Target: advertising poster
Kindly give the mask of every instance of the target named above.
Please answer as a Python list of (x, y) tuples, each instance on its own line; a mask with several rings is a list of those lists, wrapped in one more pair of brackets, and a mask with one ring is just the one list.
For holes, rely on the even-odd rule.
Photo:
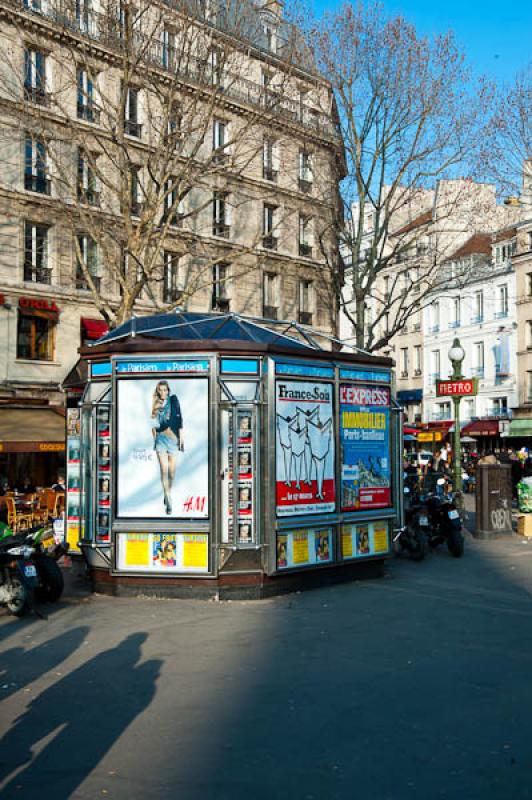
[(80, 552), (78, 545), (80, 537), (80, 514), (81, 486), (80, 439), (81, 417), (79, 408), (68, 408), (66, 420), (66, 515), (67, 522), (65, 539), (69, 552)]
[(390, 551), (388, 532), (388, 524), (385, 520), (376, 522), (367, 522), (360, 524), (353, 524), (343, 525), (341, 538), (342, 546), (342, 558), (346, 560), (386, 554)]
[(277, 561), (277, 569), (290, 568), (330, 562), (332, 558), (332, 530), (328, 527), (318, 529), (305, 529), (292, 531), (277, 535), (276, 551)]
[(207, 518), (209, 513), (208, 504), (208, 378), (141, 378), (118, 381), (117, 462), (118, 469), (117, 486), (117, 508), (119, 517), (156, 518)]
[(328, 383), (276, 380), (276, 503), (278, 516), (333, 512), (335, 508), (333, 399), (333, 385)]
[(342, 511), (364, 510), (391, 506), (390, 429), (390, 387), (340, 385), (340, 431), (342, 474)]
[(170, 573), (189, 572), (204, 573), (208, 572), (208, 534), (186, 533), (119, 533), (117, 537), (118, 552), (117, 565), (120, 570), (128, 571)]

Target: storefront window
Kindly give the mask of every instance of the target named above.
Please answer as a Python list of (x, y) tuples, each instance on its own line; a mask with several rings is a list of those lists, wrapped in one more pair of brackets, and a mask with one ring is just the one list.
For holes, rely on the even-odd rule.
[(32, 360), (51, 361), (54, 357), (54, 347), (56, 320), (45, 314), (37, 312), (29, 314), (19, 309), (18, 314), (17, 341), (17, 358)]

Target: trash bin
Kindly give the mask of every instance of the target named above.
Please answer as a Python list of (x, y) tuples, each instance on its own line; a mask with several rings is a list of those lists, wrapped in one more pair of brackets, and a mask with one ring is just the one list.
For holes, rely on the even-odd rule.
[(478, 464), (477, 469), (476, 496), (476, 528), (473, 535), (477, 538), (487, 539), (512, 533), (512, 497), (511, 464)]

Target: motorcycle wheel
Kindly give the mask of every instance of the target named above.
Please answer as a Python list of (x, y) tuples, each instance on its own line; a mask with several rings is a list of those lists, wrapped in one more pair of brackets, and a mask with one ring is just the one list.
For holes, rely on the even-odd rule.
[(447, 541), (447, 545), (449, 551), (453, 557), (458, 558), (462, 556), (464, 552), (464, 538), (461, 532), (454, 529), (450, 531)]
[(25, 585), (19, 576), (15, 575), (11, 575), (8, 583), (6, 587), (8, 591), (8, 597), (6, 604), (9, 612), (14, 615), (20, 617), (27, 613), (32, 608), (33, 602), (33, 591)]
[(35, 563), (37, 570), (40, 584), (36, 591), (36, 597), (41, 602), (57, 602), (63, 593), (64, 585), (64, 578), (60, 568), (54, 559), (49, 556), (44, 555), (35, 559)]
[(411, 533), (410, 540), (410, 546), (409, 555), (412, 560), (416, 561), (420, 561), (425, 558), (427, 545), (424, 533), (418, 528), (414, 528)]

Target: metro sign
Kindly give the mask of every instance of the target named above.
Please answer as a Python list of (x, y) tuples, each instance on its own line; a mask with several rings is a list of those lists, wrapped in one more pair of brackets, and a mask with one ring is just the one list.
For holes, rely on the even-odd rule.
[(478, 391), (478, 383), (477, 379), (473, 378), (472, 379), (452, 380), (443, 381), (441, 380), (436, 381), (436, 396), (468, 396), (477, 395)]

